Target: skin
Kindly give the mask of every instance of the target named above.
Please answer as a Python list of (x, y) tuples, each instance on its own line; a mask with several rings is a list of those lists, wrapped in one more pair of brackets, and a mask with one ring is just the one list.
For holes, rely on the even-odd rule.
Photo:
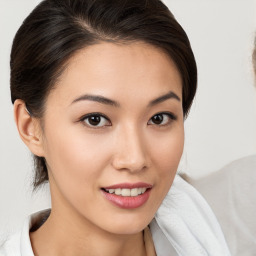
[[(52, 202), (52, 209), (50, 217), (38, 230), (29, 234), (35, 255), (74, 255), (78, 256), (91, 255), (146, 255), (142, 230), (149, 224), (173, 182), (182, 153), (184, 141), (184, 132), (182, 102), (182, 84), (181, 77), (173, 61), (159, 49), (141, 42), (122, 45), (102, 43), (85, 48), (76, 53), (69, 61), (67, 67), (55, 87), (48, 96), (43, 121), (31, 118), (25, 110), (24, 104), (20, 99), (15, 102), (15, 117), (20, 136), (34, 154), (45, 157), (48, 168)], [(152, 185), (149, 200), (137, 209), (122, 209), (108, 201), (102, 194), (101, 188), (125, 182), (131, 183), (144, 182)], [(100, 96), (116, 101), (116, 106), (90, 100), (76, 100), (87, 94)], [(84, 116), (95, 111), (103, 114), (107, 119), (102, 118), (99, 127), (92, 126)], [(161, 112), (169, 112), (177, 118), (171, 118), (166, 114), (162, 114), (163, 122), (155, 124), (151, 118)], [(171, 97), (151, 103), (156, 99), (164, 95), (171, 95), (170, 91), (178, 97)]]

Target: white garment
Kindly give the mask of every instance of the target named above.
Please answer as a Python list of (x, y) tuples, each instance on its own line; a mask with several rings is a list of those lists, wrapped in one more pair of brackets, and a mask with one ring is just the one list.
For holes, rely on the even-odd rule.
[[(150, 224), (150, 228), (152, 235), (157, 255), (158, 256), (230, 256), (225, 240), (219, 225), (214, 215), (206, 202), (194, 188), (177, 175), (171, 188), (153, 220)], [(29, 235), (29, 230), (38, 219), (42, 219), (43, 215), (47, 214), (47, 210), (32, 215), (26, 219), (22, 230), (14, 235), (0, 248), (0, 256), (34, 256), (31, 245)]]
[[(152, 235), (156, 251), (158, 256), (176, 255), (181, 256), (229, 256), (230, 254), (229, 250), (219, 224), (217, 221), (215, 216), (209, 206), (201, 195), (197, 191), (195, 188), (190, 185), (177, 174), (170, 190), (162, 203), (150, 225)], [(168, 253), (172, 250), (172, 246), (175, 250), (176, 254)]]

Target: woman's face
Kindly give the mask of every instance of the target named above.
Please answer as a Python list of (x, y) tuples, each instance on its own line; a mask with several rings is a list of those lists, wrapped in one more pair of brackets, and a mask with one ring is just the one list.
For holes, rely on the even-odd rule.
[(57, 211), (72, 217), (76, 216), (92, 227), (99, 228), (115, 234), (130, 234), (141, 231), (149, 224), (169, 189), (173, 181), (183, 149), (184, 135), (182, 101), (182, 84), (180, 75), (174, 64), (167, 55), (160, 50), (144, 43), (133, 43), (125, 45), (118, 45), (110, 43), (101, 43), (82, 50), (71, 58), (66, 69), (61, 76), (55, 89), (50, 92), (46, 102), (46, 109), (44, 117), (43, 142), (43, 153), (47, 163), (49, 173), (52, 198), (52, 211)]

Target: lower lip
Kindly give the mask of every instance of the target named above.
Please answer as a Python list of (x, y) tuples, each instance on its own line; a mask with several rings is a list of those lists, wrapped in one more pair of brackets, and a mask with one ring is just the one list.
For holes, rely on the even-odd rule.
[(103, 194), (107, 200), (108, 200), (115, 205), (121, 208), (126, 209), (134, 209), (140, 207), (145, 204), (149, 197), (151, 189), (147, 189), (146, 192), (140, 195), (132, 197), (133, 196), (127, 197), (108, 193), (103, 190), (102, 191)]

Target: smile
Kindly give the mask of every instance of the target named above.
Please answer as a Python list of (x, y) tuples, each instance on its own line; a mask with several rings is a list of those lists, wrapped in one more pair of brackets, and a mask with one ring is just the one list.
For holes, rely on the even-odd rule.
[(123, 209), (135, 209), (142, 206), (146, 203), (150, 196), (150, 193), (152, 189), (152, 185), (146, 183), (138, 182), (140, 183), (136, 183), (132, 184), (128, 183), (119, 184), (103, 188), (101, 188), (101, 190), (105, 199), (116, 206)]
[(136, 188), (130, 189), (126, 188), (122, 189), (120, 188), (116, 188), (118, 189), (103, 189), (108, 193), (113, 194), (125, 197), (134, 197), (145, 193), (147, 189), (148, 188)]

